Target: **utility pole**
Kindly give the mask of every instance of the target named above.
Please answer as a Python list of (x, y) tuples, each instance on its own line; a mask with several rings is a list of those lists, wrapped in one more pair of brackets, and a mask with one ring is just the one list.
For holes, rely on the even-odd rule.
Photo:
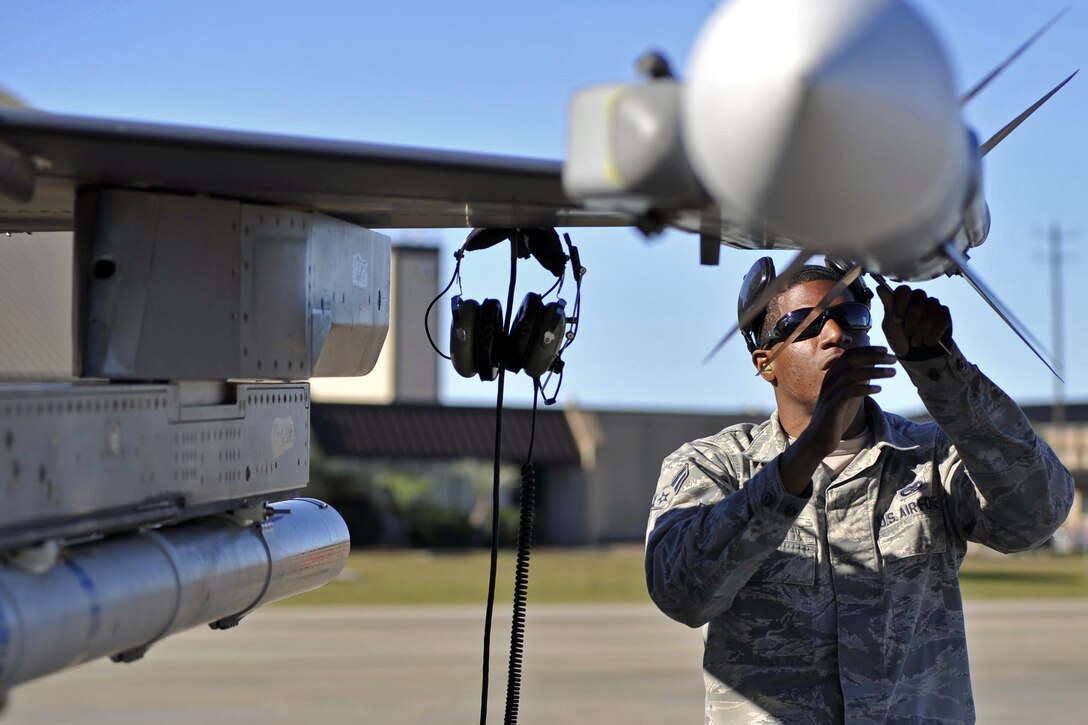
[[(1055, 364), (1060, 374), (1065, 375), (1064, 354), (1064, 301), (1062, 268), (1063, 264), (1063, 229), (1057, 221), (1052, 221), (1048, 236), (1050, 249), (1049, 256), (1051, 284), (1052, 330), (1052, 346)], [(1065, 421), (1065, 386), (1061, 379), (1054, 378), (1054, 394), (1052, 406), (1052, 424), (1061, 426)]]
[[(1064, 313), (1063, 266), (1065, 255), (1062, 246), (1064, 236), (1062, 226), (1057, 220), (1052, 220), (1048, 233), (1052, 319), (1052, 342), (1055, 367), (1061, 375), (1065, 375), (1064, 342)], [(1052, 435), (1063, 441), (1070, 440), (1058, 429), (1065, 426), (1065, 383), (1061, 380), (1055, 377), (1051, 416), (1051, 427)], [(1071, 537), (1072, 551), (1078, 546), (1076, 529), (1084, 530), (1083, 518), (1078, 514), (1074, 514), (1075, 520), (1080, 519), (1080, 523), (1074, 523), (1072, 527), (1065, 528), (1066, 533)], [(1088, 548), (1084, 548), (1082, 555), (1085, 575), (1088, 576)], [(1078, 511), (1083, 507), (1082, 503), (1077, 505)]]

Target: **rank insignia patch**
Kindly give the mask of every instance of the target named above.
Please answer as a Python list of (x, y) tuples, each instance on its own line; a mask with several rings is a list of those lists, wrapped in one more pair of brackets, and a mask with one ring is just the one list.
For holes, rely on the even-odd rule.
[(674, 492), (678, 492), (680, 488), (688, 476), (688, 469), (686, 466), (677, 474), (672, 483), (672, 488)]

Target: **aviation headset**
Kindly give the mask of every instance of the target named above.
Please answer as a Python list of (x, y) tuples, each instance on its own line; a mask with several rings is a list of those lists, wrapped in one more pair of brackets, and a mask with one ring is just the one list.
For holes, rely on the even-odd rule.
[(488, 248), (506, 240), (512, 240), (519, 258), (533, 257), (558, 280), (552, 289), (561, 285), (567, 261), (571, 260), (577, 290), (573, 315), (568, 319), (565, 299), (545, 303), (543, 298), (551, 292), (526, 294), (512, 323), (509, 334), (505, 334), (502, 304), (498, 299), (485, 299), (482, 303), (456, 295), (451, 300), (450, 358), (457, 373), (466, 378), (477, 376), (484, 382), (497, 379), (500, 367), (515, 373), (524, 370), (529, 377), (537, 379), (549, 372), (562, 373), (561, 354), (573, 340), (577, 332), (581, 279), (584, 273), (578, 254), (568, 235), (563, 235), (570, 255), (564, 253), (559, 237), (553, 228), (535, 229), (474, 229), (454, 256), (457, 260), (453, 277), (440, 297), (457, 281), (460, 286), (460, 264), (466, 252)]
[[(756, 260), (743, 279), (738, 300), (738, 318), (743, 318), (745, 314), (776, 277), (775, 267), (772, 259), (766, 256)], [(754, 352), (759, 344), (759, 338), (765, 324), (766, 310), (765, 308), (741, 331), (750, 352)], [(868, 307), (873, 296), (860, 275), (848, 287), (855, 299)], [(824, 266), (841, 277), (850, 269), (849, 265), (840, 260), (828, 257), (824, 260)]]

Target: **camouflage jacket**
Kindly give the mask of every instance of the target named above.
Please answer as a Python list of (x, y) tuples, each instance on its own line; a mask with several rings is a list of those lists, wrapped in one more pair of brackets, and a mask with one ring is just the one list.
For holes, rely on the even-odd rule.
[(820, 466), (808, 498), (789, 495), (780, 480), (776, 458), (789, 444), (776, 415), (760, 425), (741, 424), (685, 445), (665, 459), (649, 516), (645, 568), (650, 596), (664, 613), (692, 627), (705, 627), (706, 723), (974, 722), (974, 715), (958, 571), (970, 540), (1004, 552), (1026, 549), (1043, 542), (1066, 517), (1074, 496), (1072, 478), (1047, 445), (1036, 436), (1020, 408), (955, 350), (931, 361), (903, 363), (935, 423), (919, 424), (883, 411), (869, 398), (865, 405), (875, 440), (832, 481)]

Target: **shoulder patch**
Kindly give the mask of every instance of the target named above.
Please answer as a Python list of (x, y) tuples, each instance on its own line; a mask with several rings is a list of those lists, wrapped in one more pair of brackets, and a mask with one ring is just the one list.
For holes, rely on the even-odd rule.
[(676, 476), (673, 480), (671, 486), (674, 492), (678, 492), (680, 488), (689, 475), (688, 468), (686, 465)]

